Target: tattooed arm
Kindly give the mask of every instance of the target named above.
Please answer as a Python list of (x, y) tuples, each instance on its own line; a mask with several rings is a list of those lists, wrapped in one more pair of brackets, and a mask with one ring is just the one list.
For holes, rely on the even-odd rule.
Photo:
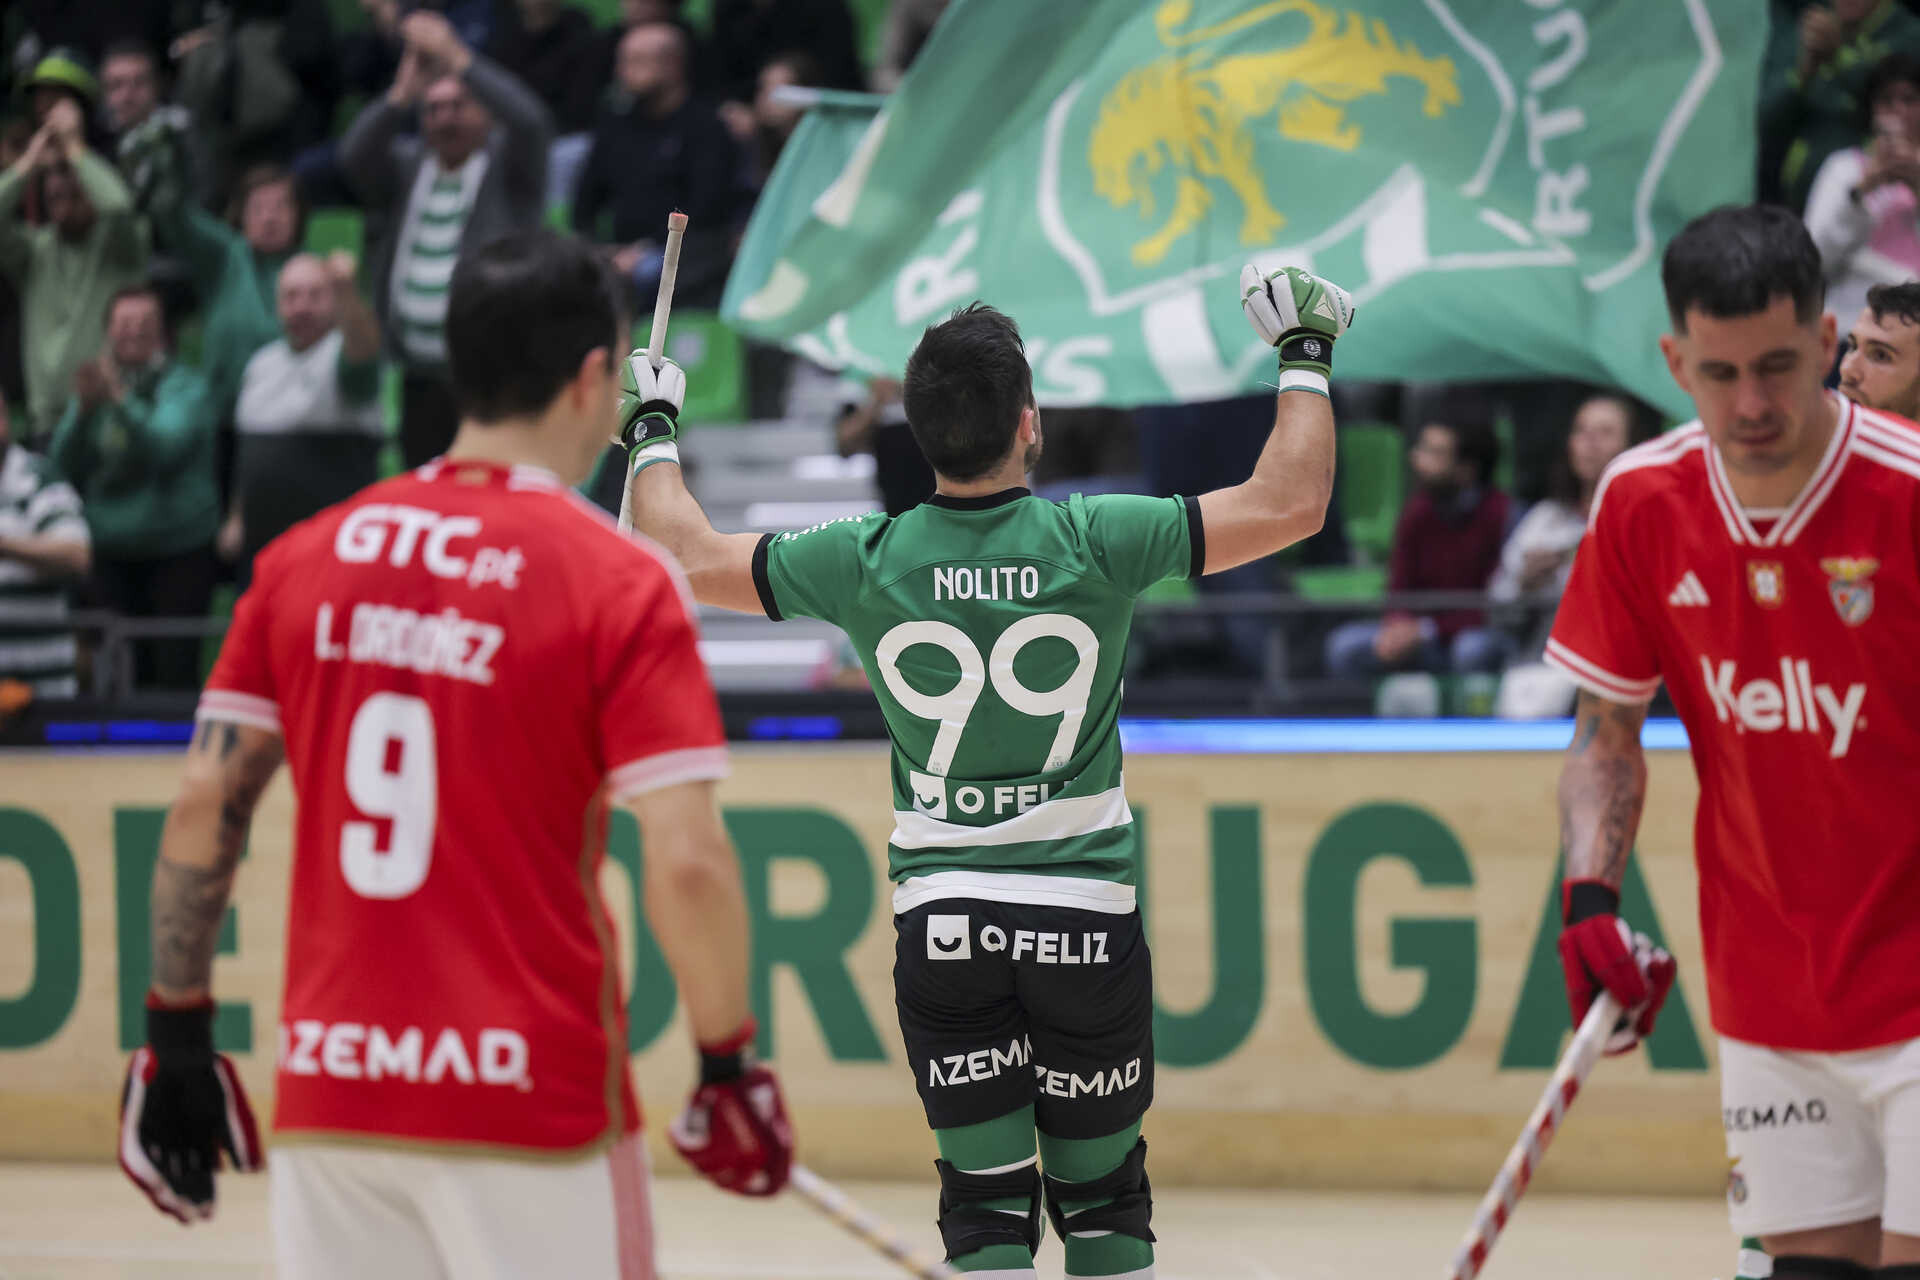
[(1617, 890), (1637, 832), (1646, 792), (1647, 774), (1640, 738), (1648, 707), (1609, 701), (1584, 690), (1578, 694), (1575, 713), (1576, 733), (1563, 767), (1558, 790), (1566, 880), (1598, 880)]
[(208, 996), (213, 955), (236, 869), (259, 798), (282, 761), (285, 748), (279, 735), (266, 730), (205, 718), (196, 726), (179, 795), (166, 820), (151, 893), (153, 953), (152, 982), (155, 994), (169, 1004), (185, 1003)]

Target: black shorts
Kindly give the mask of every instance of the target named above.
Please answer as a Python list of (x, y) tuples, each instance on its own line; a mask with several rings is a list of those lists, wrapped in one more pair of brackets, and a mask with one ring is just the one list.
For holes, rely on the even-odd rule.
[(1126, 914), (947, 898), (896, 916), (895, 993), (902, 1036), (929, 1123), (938, 1130), (990, 1121), (1032, 1102), (1040, 1131), (1062, 1138), (1095, 1138), (1121, 1131), (1140, 1119), (1152, 1101), (1153, 1077), (1151, 960), (1138, 911)]

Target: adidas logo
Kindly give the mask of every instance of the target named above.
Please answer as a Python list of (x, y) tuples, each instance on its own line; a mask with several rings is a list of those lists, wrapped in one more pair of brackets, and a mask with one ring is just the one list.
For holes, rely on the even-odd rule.
[(1689, 569), (1668, 596), (1668, 604), (1677, 607), (1692, 607), (1705, 606), (1710, 603), (1710, 598), (1694, 572)]

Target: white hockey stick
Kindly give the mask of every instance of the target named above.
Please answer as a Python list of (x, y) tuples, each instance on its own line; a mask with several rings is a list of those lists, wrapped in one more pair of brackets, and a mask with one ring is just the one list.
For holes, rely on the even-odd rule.
[[(664, 341), (678, 269), (682, 240), (688, 221), (687, 214), (676, 211), (669, 214), (667, 235), (663, 252), (662, 274), (658, 287), (647, 353), (649, 362), (656, 371), (661, 367), (665, 348)], [(618, 526), (622, 535), (632, 531), (631, 460), (629, 456), (623, 484)]]
[(1479, 1274), (1543, 1158), (1546, 1149), (1588, 1074), (1597, 1062), (1622, 1013), (1620, 1003), (1603, 991), (1594, 1001), (1557, 1066), (1543, 1094), (1477, 1210), (1474, 1221), (1445, 1273), (1447, 1280), (1471, 1280)]
[(813, 1207), (884, 1256), (895, 1262), (918, 1280), (952, 1280), (960, 1275), (943, 1261), (929, 1259), (904, 1242), (890, 1225), (869, 1213), (834, 1186), (803, 1166), (796, 1164), (791, 1169), (789, 1186)]

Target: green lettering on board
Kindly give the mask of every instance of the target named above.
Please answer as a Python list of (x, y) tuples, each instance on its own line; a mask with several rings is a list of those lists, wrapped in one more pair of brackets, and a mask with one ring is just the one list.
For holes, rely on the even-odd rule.
[[(759, 1020), (758, 1053), (771, 1057), (776, 1044), (771, 975), (775, 965), (788, 964), (801, 984), (833, 1059), (840, 1061), (884, 1061), (886, 1056), (852, 979), (845, 955), (867, 928), (874, 905), (873, 869), (859, 836), (838, 817), (819, 809), (733, 808), (723, 814), (740, 855), (751, 924), (750, 1002)], [(772, 868), (781, 858), (811, 861), (826, 883), (825, 900), (817, 913), (806, 916), (775, 915), (771, 905)]]
[(68, 1019), (77, 1003), (82, 963), (80, 892), (76, 862), (61, 834), (41, 816), (18, 808), (0, 808), (0, 858), (15, 860), (24, 870), (29, 880), (33, 945), (32, 981), (20, 995), (0, 1000), (0, 1049), (27, 1049), (53, 1037)]
[[(1557, 946), (1562, 923), (1561, 870), (1556, 864), (1541, 913), (1523, 984), (1499, 1058), (1499, 1069), (1550, 1069), (1556, 1064), (1565, 1035), (1571, 1030), (1571, 1017)], [(1650, 1064), (1655, 1070), (1706, 1071), (1708, 1064), (1682, 989), (1677, 983), (1671, 990), (1645, 1047)], [(1629, 857), (1621, 885), (1621, 918), (1660, 945), (1666, 945), (1660, 922), (1637, 859)]]
[[(1213, 991), (1202, 1005), (1185, 1013), (1168, 1011), (1155, 996), (1154, 1010), (1155, 1062), (1174, 1067), (1200, 1067), (1226, 1059), (1248, 1039), (1262, 1009), (1265, 989), (1264, 901), (1260, 810), (1253, 806), (1214, 806), (1210, 811)], [(1151, 858), (1145, 810), (1133, 810), (1141, 854), (1138, 860), (1138, 895), (1144, 921), (1148, 913)]]
[(671, 1023), (677, 1006), (677, 985), (647, 921), (641, 844), (637, 821), (629, 811), (617, 807), (611, 815), (607, 854), (623, 868), (630, 882), (635, 944), (631, 985), (628, 996), (628, 1052), (638, 1054), (654, 1042)]
[[(167, 809), (152, 807), (127, 807), (114, 810), (115, 897), (117, 916), (118, 999), (120, 1049), (130, 1051), (145, 1043), (145, 997), (151, 982), (151, 886)], [(217, 1050), (232, 1053), (253, 1052), (251, 1008), (247, 1003), (218, 1001), (212, 1029)], [(238, 947), (237, 910), (230, 905), (222, 920), (216, 953), (235, 955)]]
[(1363, 1064), (1388, 1070), (1422, 1066), (1443, 1057), (1466, 1031), (1475, 1000), (1477, 977), (1477, 924), (1472, 918), (1396, 919), (1390, 924), (1389, 955), (1393, 967), (1421, 969), (1426, 983), (1418, 1003), (1401, 1014), (1383, 1014), (1368, 1003), (1360, 983), (1357, 926), (1359, 880), (1368, 863), (1386, 856), (1407, 862), (1425, 886), (1471, 886), (1472, 868), (1455, 834), (1427, 810), (1399, 803), (1372, 803), (1345, 811), (1324, 830), (1309, 855), (1302, 901), (1305, 972), (1309, 1004), (1326, 1037), (1345, 1054)]

